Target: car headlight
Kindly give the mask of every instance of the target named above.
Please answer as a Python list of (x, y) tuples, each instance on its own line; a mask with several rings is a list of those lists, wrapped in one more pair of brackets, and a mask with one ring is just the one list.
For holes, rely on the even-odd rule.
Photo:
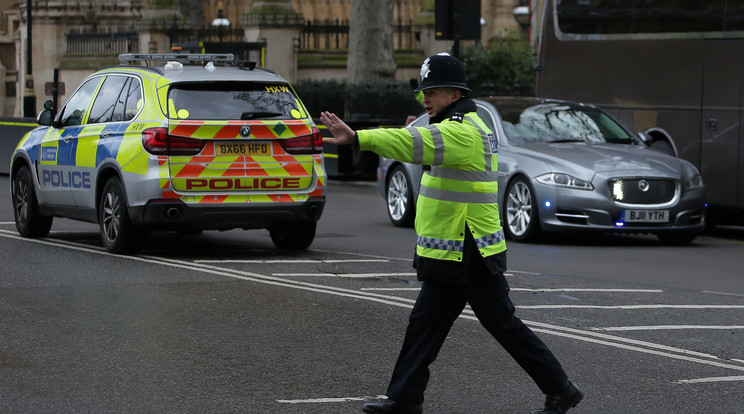
[(567, 188), (592, 191), (594, 186), (591, 183), (564, 173), (548, 173), (537, 177), (536, 180), (543, 184)]
[(702, 176), (700, 174), (696, 174), (690, 178), (687, 182), (687, 186), (685, 187), (689, 190), (698, 189), (704, 188), (704, 184)]
[(699, 172), (693, 165), (689, 164), (684, 164), (683, 175), (682, 174), (683, 182), (683, 187), (688, 190), (695, 190), (703, 188), (704, 186), (703, 178)]

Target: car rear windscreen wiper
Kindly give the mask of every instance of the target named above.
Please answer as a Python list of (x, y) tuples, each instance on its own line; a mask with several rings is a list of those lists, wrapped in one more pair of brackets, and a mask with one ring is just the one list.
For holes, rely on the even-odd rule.
[(283, 115), (283, 113), (274, 112), (260, 111), (255, 112), (242, 112), (240, 120), (249, 120), (262, 118), (266, 118), (275, 117)]

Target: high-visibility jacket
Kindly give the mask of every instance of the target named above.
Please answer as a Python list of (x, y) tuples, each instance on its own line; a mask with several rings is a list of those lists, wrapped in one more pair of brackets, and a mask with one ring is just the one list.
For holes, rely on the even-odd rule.
[(421, 257), (462, 262), (466, 224), (483, 258), (505, 251), (506, 245), (498, 208), (497, 157), (495, 140), (492, 132), (474, 111), (464, 114), (456, 114), (441, 122), (422, 127), (363, 130), (357, 131), (359, 149), (372, 151), (382, 156), (406, 162), (432, 166), (422, 175), (420, 192), (417, 200), (415, 226), (417, 237), (416, 253)]

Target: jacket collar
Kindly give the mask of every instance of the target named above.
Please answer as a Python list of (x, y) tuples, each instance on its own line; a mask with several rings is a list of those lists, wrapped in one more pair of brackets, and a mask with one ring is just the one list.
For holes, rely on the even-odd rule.
[(429, 118), (429, 124), (433, 124), (441, 122), (446, 119), (454, 118), (458, 118), (461, 123), (464, 113), (474, 112), (478, 109), (474, 101), (470, 98), (462, 98), (455, 102), (454, 102), (434, 116)]

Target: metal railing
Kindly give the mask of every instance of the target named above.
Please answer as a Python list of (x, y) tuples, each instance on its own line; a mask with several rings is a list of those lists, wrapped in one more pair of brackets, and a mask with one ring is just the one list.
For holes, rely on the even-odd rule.
[[(305, 49), (347, 49), (349, 37), (349, 20), (320, 20), (316, 19), (314, 20), (306, 20), (301, 30), (300, 41), (300, 48)], [(419, 48), (419, 40), (417, 39), (415, 27), (412, 21), (405, 22), (399, 21), (393, 26), (394, 44), (395, 49), (415, 49)]]
[(99, 54), (110, 54), (133, 53), (139, 52), (139, 37), (137, 32), (90, 33), (81, 33), (71, 32), (67, 34), (67, 47), (66, 52), (69, 54), (84, 54), (88, 55)]
[[(67, 34), (67, 53), (82, 54), (111, 54), (139, 52), (138, 31), (154, 30), (167, 33), (172, 44), (186, 42), (245, 42), (244, 28), (208, 28), (179, 27), (174, 21), (169, 27), (161, 22), (157, 25), (153, 23), (145, 24), (140, 22), (125, 26), (99, 27), (95, 29), (73, 28)], [(299, 43), (300, 49), (320, 49), (343, 50), (348, 48), (349, 38), (349, 20), (306, 20), (301, 28)], [(405, 23), (399, 20), (393, 27), (394, 43), (395, 50), (420, 48), (414, 24), (410, 21)]]
[(195, 41), (206, 42), (246, 42), (244, 28), (229, 28), (219, 27), (215, 28), (211, 27), (203, 28), (187, 28), (173, 27), (167, 31), (172, 43)]

